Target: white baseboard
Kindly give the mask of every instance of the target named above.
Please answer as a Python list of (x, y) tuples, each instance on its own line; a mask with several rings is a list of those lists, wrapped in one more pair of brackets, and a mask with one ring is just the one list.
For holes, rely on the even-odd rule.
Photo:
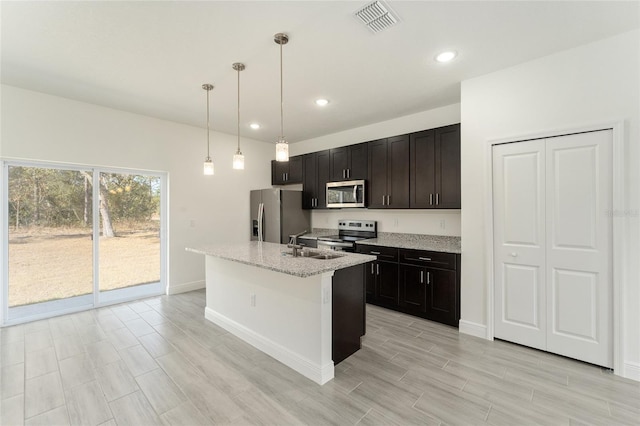
[(623, 377), (637, 381), (640, 381), (640, 363), (633, 362), (629, 361), (628, 361), (624, 363), (623, 372)]
[(324, 366), (316, 364), (294, 352), (253, 331), (221, 314), (207, 307), (205, 309), (205, 318), (228, 331), (248, 343), (286, 365), (308, 378), (321, 385), (334, 378), (334, 365), (332, 361)]
[(197, 281), (179, 284), (173, 285), (168, 286), (167, 291), (167, 295), (177, 294), (186, 292), (205, 288), (205, 280)]
[(464, 320), (459, 320), (459, 332), (465, 334), (485, 339), (487, 339), (487, 327), (486, 325)]

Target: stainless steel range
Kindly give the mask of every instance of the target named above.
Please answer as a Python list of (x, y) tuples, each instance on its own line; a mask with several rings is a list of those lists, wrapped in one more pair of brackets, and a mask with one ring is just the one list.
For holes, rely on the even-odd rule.
[(338, 225), (338, 235), (318, 237), (317, 242), (318, 249), (319, 248), (345, 251), (350, 252), (355, 252), (355, 242), (359, 240), (373, 238), (377, 237), (377, 221), (355, 220), (339, 220)]

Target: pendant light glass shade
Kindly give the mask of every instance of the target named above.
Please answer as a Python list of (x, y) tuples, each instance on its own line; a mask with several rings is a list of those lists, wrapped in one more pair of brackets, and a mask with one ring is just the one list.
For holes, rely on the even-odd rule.
[(283, 162), (289, 161), (289, 149), (287, 141), (283, 138), (281, 138), (276, 144), (276, 161)]
[(288, 43), (289, 39), (287, 35), (283, 33), (278, 33), (273, 37), (276, 44), (280, 45), (280, 96), (281, 128), (280, 137), (276, 145), (276, 161), (283, 162), (289, 161), (289, 149), (288, 144), (284, 136), (283, 127), (283, 71), (282, 50), (282, 46)]
[(204, 175), (214, 175), (214, 165), (210, 157), (207, 157), (205, 160), (203, 169)]
[(202, 88), (207, 91), (207, 155), (205, 159), (203, 167), (203, 171), (204, 175), (214, 175), (214, 165), (212, 160), (210, 156), (210, 122), (209, 117), (210, 119), (209, 106), (209, 92), (215, 87), (210, 84), (203, 84)]
[(234, 153), (233, 160), (233, 169), (239, 170), (243, 170), (244, 168), (244, 156), (241, 151), (237, 151), (235, 155)]
[(244, 156), (240, 149), (240, 71), (243, 71), (245, 69), (245, 65), (241, 63), (234, 63), (232, 66), (233, 69), (237, 71), (238, 80), (238, 84), (237, 86), (238, 90), (237, 113), (237, 150), (233, 157), (233, 169), (240, 170), (244, 170)]

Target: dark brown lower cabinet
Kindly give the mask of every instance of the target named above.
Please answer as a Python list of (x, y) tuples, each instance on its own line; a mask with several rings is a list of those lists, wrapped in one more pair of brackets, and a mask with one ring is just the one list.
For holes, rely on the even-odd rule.
[(415, 314), (441, 323), (458, 326), (458, 303), (456, 279), (456, 271), (428, 268), (420, 266), (400, 264), (400, 287), (399, 306), (406, 312)]
[(332, 286), (332, 358), (335, 366), (361, 348), (361, 337), (366, 333), (365, 310), (365, 264), (361, 264), (352, 267), (336, 270), (333, 277)]
[(400, 265), (399, 270), (399, 282), (400, 286), (399, 299), (399, 305), (408, 312), (412, 312), (420, 315), (426, 313), (427, 301), (427, 287), (425, 283), (425, 268), (409, 265)]
[(392, 305), (398, 304), (398, 267), (397, 263), (382, 261), (375, 261), (367, 264), (365, 270), (365, 281), (367, 301), (372, 300), (378, 300), (382, 303)]
[(457, 327), (460, 317), (460, 254), (371, 246), (357, 244), (357, 252), (376, 255), (385, 261), (377, 260), (366, 265), (365, 270), (366, 296), (367, 302)]

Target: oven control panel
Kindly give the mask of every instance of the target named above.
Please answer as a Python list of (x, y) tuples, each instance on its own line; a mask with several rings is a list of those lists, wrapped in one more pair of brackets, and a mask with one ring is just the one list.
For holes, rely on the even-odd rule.
[(360, 231), (377, 232), (377, 221), (357, 220), (338, 220), (338, 231)]

